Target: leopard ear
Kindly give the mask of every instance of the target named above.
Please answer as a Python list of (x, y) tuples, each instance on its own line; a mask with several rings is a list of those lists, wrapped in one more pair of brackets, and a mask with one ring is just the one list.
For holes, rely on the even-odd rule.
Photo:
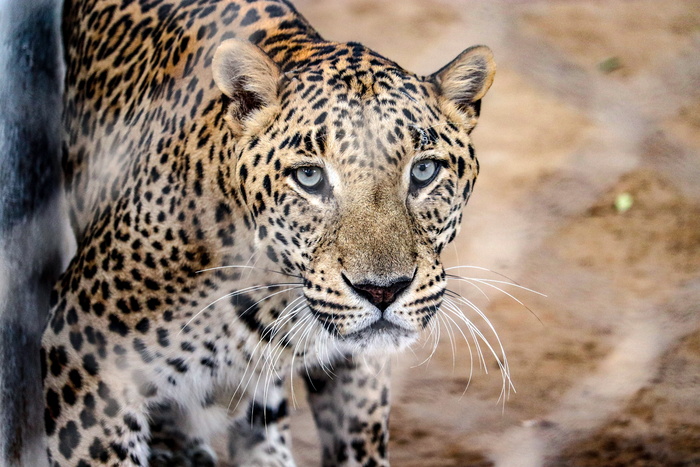
[(443, 96), (453, 103), (461, 111), (473, 117), (478, 117), (480, 101), (489, 89), (494, 79), (496, 68), (492, 52), (487, 46), (479, 45), (467, 49), (440, 70), (431, 76), (437, 84)]
[(279, 68), (263, 51), (253, 44), (242, 40), (231, 39), (223, 42), (216, 51), (213, 60), (213, 77), (216, 84), (222, 92), (230, 99), (227, 118), (234, 128), (240, 131), (246, 126), (254, 121), (260, 110), (276, 105), (279, 101), (278, 94), (281, 72)]

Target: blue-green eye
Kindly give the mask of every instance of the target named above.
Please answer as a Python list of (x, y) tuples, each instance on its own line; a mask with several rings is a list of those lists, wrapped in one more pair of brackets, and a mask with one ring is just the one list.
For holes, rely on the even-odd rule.
[(411, 170), (411, 180), (414, 186), (421, 188), (427, 186), (436, 176), (439, 171), (440, 165), (435, 160), (427, 159), (418, 161), (414, 164)]
[(308, 191), (314, 191), (319, 189), (324, 183), (325, 178), (323, 169), (317, 166), (304, 166), (298, 168), (293, 172), (295, 180), (301, 187)]

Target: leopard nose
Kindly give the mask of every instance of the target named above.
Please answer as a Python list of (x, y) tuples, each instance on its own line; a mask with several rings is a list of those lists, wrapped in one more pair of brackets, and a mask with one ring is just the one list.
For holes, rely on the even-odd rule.
[(343, 279), (357, 294), (366, 299), (378, 308), (382, 312), (394, 302), (397, 296), (409, 286), (413, 278), (405, 277), (399, 277), (386, 284), (379, 285), (372, 282), (363, 282), (353, 283), (343, 274)]

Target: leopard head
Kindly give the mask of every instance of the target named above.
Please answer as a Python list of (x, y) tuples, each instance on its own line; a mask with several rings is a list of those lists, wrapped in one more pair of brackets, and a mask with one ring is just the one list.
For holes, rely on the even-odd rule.
[(279, 270), (302, 278), (307, 310), (340, 343), (355, 348), (399, 348), (413, 342), (440, 307), (445, 287), (445, 274), (439, 255), (459, 231), (462, 214), (479, 170), (470, 137), (479, 115), (480, 103), (492, 82), (496, 68), (490, 50), (483, 46), (471, 47), (434, 74), (422, 77), (413, 74), (359, 44), (324, 43), (298, 52), (281, 68), (256, 46), (236, 39), (223, 42), (214, 57), (214, 80), (229, 102), (227, 117), (232, 134), (232, 167), (225, 180), (238, 194), (254, 228), (257, 247)]

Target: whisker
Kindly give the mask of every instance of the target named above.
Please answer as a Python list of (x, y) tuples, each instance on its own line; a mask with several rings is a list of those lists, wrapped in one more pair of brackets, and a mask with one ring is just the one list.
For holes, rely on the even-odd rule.
[[(235, 412), (238, 407), (243, 399), (248, 387), (262, 356), (262, 353), (258, 358), (249, 376), (248, 373), (249, 368), (258, 347), (262, 341), (259, 341), (256, 345), (251, 353), (251, 359), (247, 363), (242, 376), (241, 377), (238, 384), (232, 393), (232, 396), (229, 402), (227, 409), (229, 413)], [(236, 395), (236, 394), (240, 394), (235, 406), (231, 410), (231, 406)], [(248, 379), (247, 383), (241, 388), (245, 380), (247, 375), (248, 375)]]
[[(499, 287), (494, 285), (489, 282), (480, 279), (474, 278), (468, 279), (497, 290), (502, 293), (509, 297), (516, 302), (522, 306), (527, 310), (543, 325), (544, 324), (534, 311), (520, 300), (510, 293)], [(527, 288), (520, 286), (517, 284), (508, 284), (525, 289)], [(535, 291), (530, 290), (532, 292), (546, 297), (545, 295)]]
[[(483, 371), (488, 375), (488, 368), (486, 365), (483, 354), (481, 350), (479, 340), (484, 342), (496, 359), (501, 372), (502, 386), (498, 401), (503, 400), (504, 403), (507, 396), (506, 395), (506, 387), (509, 394), (511, 388), (514, 392), (514, 388), (510, 376), (510, 372), (508, 366), (502, 362), (498, 355), (490, 344), (480, 332), (470, 323), (470, 332), (472, 335), (473, 340), (477, 347), (477, 351), (479, 355), (480, 365)], [(463, 315), (452, 310), (448, 311), (453, 314), (462, 321)], [(469, 382), (463, 391), (462, 396), (467, 392)], [(470, 369), (470, 381), (473, 373)], [(478, 338), (474, 335), (475, 333), (480, 337)]]
[[(484, 355), (480, 345), (478, 336), (477, 335), (478, 329), (463, 313), (456, 303), (445, 296), (444, 303), (447, 308), (446, 310), (457, 316), (466, 325), (469, 332), (476, 347), (477, 359), (479, 363), (479, 368), (483, 370), (488, 375), (488, 368), (486, 364)], [(470, 351), (471, 353), (471, 346)]]
[(449, 340), (452, 353), (452, 366), (453, 374), (456, 367), (456, 347), (451, 326), (451, 325), (445, 318), (442, 314), (436, 312), (436, 315), (441, 321), (445, 326)]
[[(242, 377), (241, 377), (237, 386), (234, 390), (233, 394), (235, 395), (241, 387), (250, 367), (251, 362), (254, 360), (254, 357), (259, 348), (263, 348), (268, 345), (263, 339), (259, 339), (250, 354), (251, 357), (248, 361), (244, 370)], [(254, 365), (248, 378), (248, 381), (241, 391), (241, 395), (245, 394), (248, 386), (261, 360), (266, 354), (262, 350)], [(233, 410), (237, 408), (241, 401), (240, 397), (239, 400)], [(230, 410), (230, 403), (229, 408)]]
[(287, 288), (280, 291), (274, 292), (268, 295), (257, 301), (251, 305), (242, 312), (237, 315), (241, 317), (260, 303), (282, 293), (283, 293), (299, 289), (304, 287), (298, 284), (298, 286), (292, 287)]
[[(233, 403), (233, 399), (240, 389), (247, 374), (254, 356), (260, 346), (265, 342), (264, 346), (270, 346), (261, 337), (257, 342), (251, 353), (251, 359), (247, 363), (242, 376), (241, 377), (238, 384), (234, 390), (227, 410), (231, 411), (231, 404)], [(255, 363), (255, 364), (246, 384), (240, 395), (244, 394), (251, 381), (256, 369), (260, 363), (261, 359), (266, 356), (263, 351)], [(240, 397), (237, 403), (233, 410), (236, 410), (242, 399)], [(274, 355), (274, 353), (278, 344), (276, 344), (270, 352)], [(265, 358), (269, 363), (270, 356)], [(274, 366), (276, 366), (275, 362)]]
[[(308, 315), (301, 320), (297, 322), (292, 325), (291, 329), (286, 332), (283, 338), (284, 339), (291, 343), (291, 339), (295, 337), (298, 332), (301, 323), (308, 321)], [(287, 322), (293, 321), (294, 317), (309, 306), (304, 302), (296, 305), (294, 309), (290, 310)], [(284, 347), (280, 346), (278, 351), (272, 355), (274, 367), (276, 367), (280, 359), (284, 352)], [(282, 340), (280, 338), (280, 343)]]
[[(473, 375), (473, 352), (469, 340), (462, 330), (458, 323), (448, 314), (444, 313), (444, 318), (452, 322), (455, 326), (463, 338), (467, 346), (469, 352), (470, 358), (469, 375), (467, 380), (467, 384), (462, 394), (462, 398), (463, 397), (470, 385)], [(453, 306), (453, 304), (450, 300), (449, 305)]]
[(490, 297), (485, 293), (483, 289), (469, 279), (464, 277), (450, 274), (446, 274), (447, 281), (448, 280), (459, 280), (467, 283), (475, 288), (485, 297), (487, 301), (491, 301)]
[[(294, 384), (293, 385), (295, 370), (294, 363), (297, 356), (297, 348), (303, 341), (301, 338), (295, 345), (293, 350), (292, 358), (290, 366), (290, 384), (292, 388), (292, 397), (293, 407), (298, 407), (295, 395), (293, 390)], [(301, 320), (294, 326), (301, 328), (295, 331), (294, 335), (289, 338), (290, 342), (299, 331), (303, 330), (302, 336), (306, 334), (309, 325), (312, 325), (313, 315), (308, 314)]]
[[(328, 347), (326, 344), (325, 348), (327, 353), (325, 359), (317, 346), (316, 352), (317, 352), (316, 358), (318, 362), (321, 369), (328, 377), (332, 379), (335, 375), (332, 371), (332, 369), (327, 366), (327, 362), (330, 361), (330, 355), (328, 352)], [(330, 335), (326, 333), (324, 336), (327, 342), (330, 337)], [(325, 317), (325, 324), (327, 325), (329, 317)]]
[[(494, 327), (490, 321), (486, 316), (474, 303), (467, 299), (463, 297), (459, 294), (446, 288), (446, 292), (453, 298), (462, 303), (466, 305), (477, 313), (485, 322), (496, 338), (501, 350), (501, 354), (505, 355), (505, 352), (503, 348), (499, 337), (497, 332)], [(469, 323), (480, 337), (485, 340), (485, 338), (479, 329), (470, 321), (464, 315), (464, 317)], [(461, 310), (458, 306), (455, 310), (459, 310), (461, 314)]]
[[(430, 319), (428, 326), (428, 330), (429, 330), (428, 334), (424, 340), (423, 338), (421, 345), (421, 349), (425, 349), (428, 344), (433, 337), (435, 332), (434, 327), (434, 323)], [(414, 356), (415, 354), (418, 359), (418, 356), (417, 356), (414, 351)]]
[[(258, 373), (258, 377), (257, 377), (255, 386), (252, 394), (253, 398), (253, 402), (254, 401), (258, 394), (258, 388), (263, 371), (262, 370), (258, 372), (256, 373)], [(254, 404), (251, 404), (250, 413), (250, 426), (252, 427), (253, 426), (254, 416)], [(266, 426), (265, 410), (263, 410), (263, 414), (264, 424)]]
[[(328, 370), (326, 373), (330, 379), (334, 379), (337, 375), (333, 371), (331, 355), (331, 349), (335, 356), (340, 355), (343, 353), (340, 348), (339, 340), (332, 338), (331, 333), (325, 332), (321, 332), (320, 334), (323, 339), (324, 345), (326, 349), (325, 365), (328, 365)], [(330, 343), (333, 348), (331, 348)]]
[(242, 289), (236, 290), (223, 296), (218, 298), (201, 309), (196, 313), (192, 316), (193, 317), (184, 324), (178, 333), (179, 336), (187, 326), (199, 316), (203, 312), (217, 303), (222, 300), (229, 298), (248, 292), (252, 291), (265, 289), (278, 287), (282, 286), (297, 285), (302, 286), (298, 283), (278, 283), (280, 284), (259, 285), (247, 287)]
[[(260, 258), (260, 255), (255, 256), (257, 252), (253, 252), (246, 262), (245, 266), (249, 266), (245, 280), (249, 281), (253, 273), (254, 269), (260, 269), (255, 266)], [(252, 265), (250, 264), (251, 262), (252, 260)]]
[[(307, 377), (307, 381), (313, 386), (309, 365), (308, 347), (310, 340), (313, 342), (313, 351), (319, 367), (331, 380), (336, 376), (327, 365), (327, 362), (330, 361), (330, 352), (328, 344), (331, 335), (319, 329), (318, 323), (313, 321), (309, 324), (307, 332), (302, 336), (303, 344), (303, 352), (305, 356), (303, 363), (305, 373)], [(311, 339), (315, 332), (316, 336), (314, 340)]]
[(501, 397), (506, 396), (506, 388), (509, 393), (511, 389), (515, 391), (514, 387), (510, 378), (510, 374), (506, 354), (499, 336), (491, 322), (480, 309), (470, 301), (453, 291), (447, 289), (446, 291), (451, 297), (473, 309), (485, 322), (495, 337), (500, 351), (501, 358), (490, 343), (479, 329), (474, 326), (458, 308), (459, 313), (452, 312), (469, 326), (473, 327), (474, 331), (482, 340), (489, 349), (496, 359), (502, 374), (504, 385), (501, 393)]
[[(248, 387), (256, 373), (258, 374), (254, 395), (257, 394), (257, 388), (263, 371), (258, 371), (258, 367), (262, 359), (265, 358), (267, 361), (269, 358), (268, 354), (265, 353), (265, 347), (269, 347), (269, 343), (265, 343), (262, 348), (263, 350), (260, 355), (256, 361), (246, 384), (243, 388), (241, 394), (242, 395), (246, 394), (248, 390)], [(260, 339), (251, 353), (251, 358), (255, 353), (255, 352), (263, 341), (264, 340)], [(235, 411), (242, 400), (240, 397), (237, 403), (233, 410), (235, 413)], [(242, 377), (236, 390), (237, 391), (244, 379), (244, 377)], [(246, 373), (247, 371), (248, 365), (246, 368)]]
[[(291, 329), (287, 330), (283, 336), (276, 340), (273, 349), (269, 352), (268, 363), (268, 367), (276, 369), (279, 367), (281, 369), (284, 365), (279, 364), (281, 357), (284, 355), (286, 346), (281, 344), (285, 340), (288, 344), (292, 344), (289, 340), (290, 333), (296, 330), (299, 323), (298, 321), (292, 325)], [(297, 314), (293, 312), (290, 312), (290, 316)], [(275, 331), (275, 337), (279, 332), (280, 331)]]
[[(439, 323), (434, 320), (430, 320), (429, 323), (430, 329), (430, 333), (428, 337), (428, 341), (434, 335), (433, 344), (431, 353), (422, 361), (416, 365), (414, 365), (410, 368), (417, 368), (430, 361), (434, 355), (437, 349), (439, 343), (440, 337), (440, 330)], [(427, 345), (427, 339), (426, 342)]]
[(275, 321), (268, 326), (263, 336), (268, 335), (273, 339), (281, 329), (284, 326), (296, 316), (300, 310), (305, 306), (305, 297), (301, 295), (290, 302), (279, 314)]
[[(294, 303), (305, 300), (303, 296), (301, 296), (291, 302), (284, 308), (275, 322), (267, 327), (261, 335), (261, 340), (265, 340), (265, 336), (269, 336), (271, 348), (266, 359), (268, 370), (272, 372), (278, 379), (283, 380), (277, 369), (279, 359), (284, 352), (284, 346), (282, 346), (282, 339), (274, 340), (281, 329), (283, 325), (294, 319), (295, 315), (306, 306), (305, 303)], [(280, 319), (283, 315), (284, 317)]]
[(523, 290), (546, 298), (548, 296), (545, 294), (540, 292), (513, 282), (492, 279), (482, 278), (466, 277), (449, 274), (447, 274), (448, 279), (453, 279), (469, 281), (477, 281), (481, 283), (496, 283), (500, 284), (509, 285)]
[(467, 268), (468, 269), (475, 269), (491, 273), (498, 276), (508, 280), (509, 281), (514, 284), (519, 285), (517, 281), (514, 280), (506, 275), (490, 269), (483, 267), (471, 265), (460, 265), (456, 266), (445, 268), (445, 272), (450, 270)]
[[(303, 342), (302, 350), (304, 357), (303, 362), (304, 371), (306, 375), (308, 383), (313, 385), (308, 363), (309, 363), (308, 353), (308, 344), (311, 334), (310, 332), (306, 332), (302, 335), (301, 342)], [(321, 361), (319, 356), (318, 341), (315, 345), (316, 358), (320, 363)]]
[[(303, 342), (302, 350), (303, 350), (302, 354), (304, 355), (304, 359), (303, 363), (305, 364), (308, 359), (308, 345), (312, 334), (314, 329), (313, 320), (309, 320), (309, 321), (306, 325), (304, 332), (299, 336), (300, 342)], [(315, 345), (314, 352), (318, 353), (318, 349)]]

